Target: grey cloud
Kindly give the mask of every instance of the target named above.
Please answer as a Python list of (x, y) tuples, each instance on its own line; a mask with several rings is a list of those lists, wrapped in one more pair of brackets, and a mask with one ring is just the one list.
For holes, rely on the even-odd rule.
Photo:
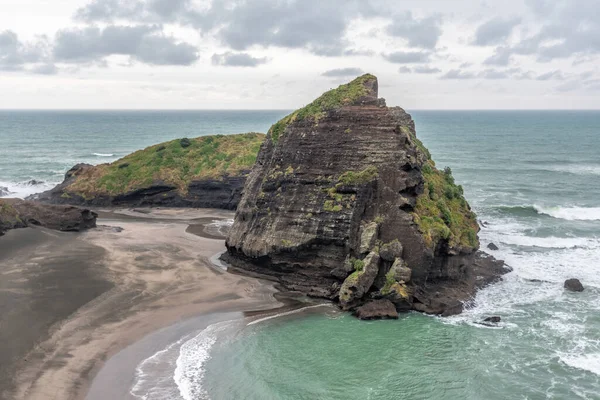
[(557, 91), (562, 92), (568, 92), (579, 89), (581, 86), (581, 82), (577, 81), (571, 81), (560, 85), (555, 88)]
[(432, 74), (441, 72), (442, 71), (438, 68), (426, 66), (417, 66), (413, 68), (413, 70), (415, 73), (424, 74)]
[[(203, 34), (213, 35), (226, 46), (236, 51), (244, 51), (253, 46), (296, 48), (305, 48), (317, 55), (328, 56), (349, 55), (351, 43), (346, 40), (345, 36), (349, 23), (355, 19), (390, 15), (387, 2), (377, 2), (377, 8), (372, 1), (358, 0), (330, 1), (314, 0), (217, 0), (203, 2), (202, 6), (191, 0), (94, 0), (77, 11), (76, 16), (79, 20), (88, 22), (126, 20), (144, 24), (153, 23), (175, 23), (195, 28)], [(404, 16), (401, 20), (410, 24), (410, 32), (402, 33), (397, 30), (406, 29), (400, 26), (395, 32), (404, 36), (413, 45), (432, 47), (439, 36), (436, 17), (418, 20)]]
[(509, 37), (513, 30), (521, 21), (521, 19), (516, 17), (510, 18), (504, 18), (496, 17), (486, 22), (478, 27), (475, 33), (475, 37), (473, 44), (480, 46), (485, 46), (498, 44), (504, 41)]
[(253, 57), (246, 53), (236, 53), (228, 52), (221, 54), (214, 54), (212, 57), (212, 63), (215, 65), (229, 66), (240, 67), (255, 67), (259, 65), (267, 62), (267, 58), (259, 58)]
[(447, 72), (447, 73), (440, 77), (440, 79), (455, 79), (459, 80), (474, 79), (478, 77), (475, 73), (467, 71), (462, 71), (455, 69)]
[(507, 72), (495, 70), (493, 69), (483, 70), (479, 75), (480, 77), (486, 79), (493, 79), (491, 80), (498, 79), (505, 79), (509, 78), (509, 74)]
[(53, 64), (43, 64), (35, 66), (31, 69), (31, 73), (42, 75), (53, 75), (58, 74), (59, 70), (57, 66)]
[(557, 71), (553, 71), (542, 74), (536, 77), (536, 80), (540, 81), (553, 80), (564, 80), (565, 78), (562, 73), (561, 71), (555, 70)]
[(512, 55), (511, 50), (505, 47), (499, 47), (495, 49), (495, 53), (484, 61), (484, 64), (487, 65), (506, 66), (510, 64)]
[(421, 63), (425, 63), (429, 61), (431, 53), (427, 52), (396, 52), (392, 53), (383, 55), (387, 60), (393, 63), (406, 64)]
[(406, 66), (403, 66), (399, 68), (399, 72), (402, 73), (412, 73), (412, 69), (411, 68)]
[(545, 62), (557, 59), (573, 57), (583, 57), (600, 54), (600, 21), (596, 16), (598, 9), (597, 1), (581, 0), (528, 0), (527, 3), (542, 26), (538, 31), (511, 48), (511, 52), (515, 54), (535, 56), (539, 61)]
[(386, 32), (390, 35), (396, 37), (400, 37), (406, 40), (411, 47), (420, 47), (430, 49), (435, 48), (442, 33), (441, 26), (441, 17), (437, 15), (421, 19), (413, 18), (412, 13), (409, 11), (400, 15), (393, 17), (392, 23), (386, 28)]
[(189, 65), (193, 63), (199, 58), (197, 50), (194, 46), (184, 42), (178, 42), (175, 38), (165, 35), (158, 26), (142, 25), (138, 26), (109, 26), (103, 29), (95, 27), (59, 31), (56, 36), (53, 53), (56, 61), (75, 63), (102, 61), (105, 57), (112, 55), (128, 55), (133, 60), (155, 65)]
[(8, 31), (0, 32), (0, 69), (7, 71), (15, 71), (22, 70), (26, 64), (39, 62), (44, 60), (47, 56), (47, 40), (43, 37), (32, 43), (25, 43), (19, 40), (18, 36), (14, 31)]
[(348, 77), (357, 76), (363, 74), (363, 70), (359, 68), (342, 68), (340, 69), (334, 69), (326, 71), (322, 74), (322, 76), (329, 77)]

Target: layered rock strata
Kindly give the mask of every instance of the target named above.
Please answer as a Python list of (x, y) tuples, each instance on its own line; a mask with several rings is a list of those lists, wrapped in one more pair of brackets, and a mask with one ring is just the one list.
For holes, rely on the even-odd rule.
[[(307, 106), (289, 115), (272, 127), (246, 182), (234, 223), (226, 242), (227, 252), (222, 258), (233, 266), (231, 270), (275, 279), (288, 289), (338, 301), (343, 309), (354, 310), (369, 302), (383, 299), (393, 303), (397, 311), (415, 310), (444, 315), (458, 314), (477, 289), (497, 279), (505, 270), (502, 263), (479, 252), (477, 219), (463, 196), (462, 187), (456, 185), (449, 169), (438, 170), (426, 149), (416, 136), (415, 125), (410, 115), (398, 107), (387, 107), (384, 100), (378, 98), (378, 81), (373, 75), (365, 75), (325, 94)], [(369, 307), (368, 318), (373, 318), (372, 311), (386, 307)], [(387, 309), (384, 316), (391, 317)]]

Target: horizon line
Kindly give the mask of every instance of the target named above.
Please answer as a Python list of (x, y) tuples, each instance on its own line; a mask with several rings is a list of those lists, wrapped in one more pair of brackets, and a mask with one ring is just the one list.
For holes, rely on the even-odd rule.
[[(192, 109), (144, 108), (124, 108), (120, 109), (114, 108), (0, 108), (0, 112), (15, 111), (105, 111), (103, 112), (112, 111), (112, 112), (119, 111), (163, 111), (184, 112), (207, 111), (294, 111), (295, 109), (264, 108), (260, 109), (228, 108), (197, 108)], [(401, 107), (405, 110), (416, 111), (514, 111), (600, 111), (600, 108), (583, 108), (579, 109), (557, 108), (522, 108), (518, 109), (500, 108), (496, 109), (490, 108), (474, 109), (466, 108), (443, 109), (429, 108), (405, 108)]]

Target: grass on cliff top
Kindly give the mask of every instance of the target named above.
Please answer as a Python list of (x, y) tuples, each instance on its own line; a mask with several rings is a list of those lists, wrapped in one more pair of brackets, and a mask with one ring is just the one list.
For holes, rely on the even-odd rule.
[(194, 180), (205, 178), (219, 179), (227, 175), (235, 175), (242, 171), (251, 169), (255, 162), (259, 149), (265, 138), (265, 134), (255, 133), (206, 136), (193, 139), (179, 139), (149, 147), (131, 154), (110, 164), (102, 164), (78, 176), (77, 180), (69, 186), (68, 191), (82, 196), (100, 194), (116, 195), (151, 186), (154, 182), (163, 182), (177, 187), (180, 193), (186, 193), (189, 183)]
[(439, 171), (432, 160), (428, 159), (422, 168), (425, 184), (425, 190), (417, 199), (417, 203), (413, 213), (414, 219), (423, 235), (427, 244), (434, 248), (441, 239), (447, 239), (451, 248), (459, 246), (476, 249), (479, 245), (477, 234), (479, 229), (475, 213), (473, 213), (463, 196), (463, 188), (455, 183), (450, 168), (447, 168), (443, 171)]
[(335, 89), (329, 91), (325, 93), (308, 105), (300, 109), (285, 117), (276, 123), (270, 128), (269, 133), (274, 143), (276, 143), (282, 135), (289, 124), (295, 121), (300, 121), (310, 117), (317, 119), (323, 117), (326, 111), (330, 110), (354, 103), (360, 98), (368, 93), (365, 83), (371, 80), (375, 80), (376, 76), (369, 74), (365, 74), (355, 79), (348, 84), (344, 84)]

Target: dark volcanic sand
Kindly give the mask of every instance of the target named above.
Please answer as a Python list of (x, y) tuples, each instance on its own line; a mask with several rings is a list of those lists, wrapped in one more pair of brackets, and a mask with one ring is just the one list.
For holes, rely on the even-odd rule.
[[(92, 380), (107, 359), (148, 334), (182, 320), (212, 313), (267, 309), (279, 304), (272, 296), (276, 291), (270, 283), (227, 273), (211, 264), (211, 259), (224, 249), (224, 239), (211, 223), (216, 220), (232, 218), (233, 213), (219, 210), (150, 209), (148, 215), (127, 210), (115, 210), (100, 214), (99, 228), (82, 233), (63, 233), (41, 229), (23, 229), (11, 231), (0, 239), (0, 400), (84, 399)], [(123, 365), (117, 371), (121, 375), (128, 371), (130, 380), (134, 371)], [(122, 387), (121, 392), (126, 393), (129, 387)]]
[(78, 234), (27, 228), (8, 232), (0, 242), (0, 399), (11, 399), (4, 391), (11, 388), (12, 375), (18, 363), (25, 362), (24, 358), (37, 342), (46, 338), (52, 325), (65, 319), (79, 308), (111, 288), (112, 284), (101, 277), (97, 271), (103, 271), (96, 266), (103, 258), (104, 250), (91, 244), (74, 240)]

